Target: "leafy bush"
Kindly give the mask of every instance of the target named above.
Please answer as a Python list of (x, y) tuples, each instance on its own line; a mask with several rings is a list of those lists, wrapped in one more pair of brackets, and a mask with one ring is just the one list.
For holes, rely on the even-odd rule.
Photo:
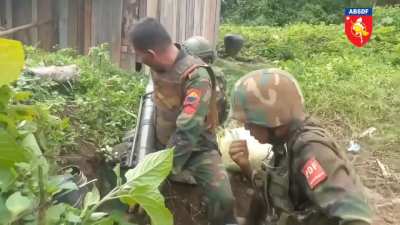
[[(372, 7), (376, 1), (370, 0), (288, 0), (222, 0), (222, 12), (223, 22), (230, 24), (253, 25), (262, 25), (279, 26), (302, 22), (314, 24), (318, 24), (322, 23), (327, 24), (338, 24), (342, 23), (344, 10), (345, 7)], [(378, 1), (382, 4), (390, 4), (391, 2)]]
[[(122, 182), (120, 169), (118, 165), (113, 169), (117, 179), (117, 185), (102, 198), (95, 186), (84, 198), (82, 209), (76, 208), (64, 203), (58, 203), (54, 196), (64, 190), (69, 191), (78, 190), (77, 186), (72, 180), (64, 179), (67, 175), (58, 176), (55, 169), (50, 166), (47, 158), (42, 154), (43, 150), (39, 145), (36, 137), (38, 136), (47, 142), (46, 137), (53, 137), (51, 133), (55, 131), (63, 131), (48, 121), (58, 120), (40, 105), (30, 101), (31, 92), (19, 92), (9, 86), (9, 83), (15, 81), (18, 77), (23, 65), (23, 56), (22, 45), (15, 41), (0, 39), (0, 59), (7, 58), (11, 61), (1, 61), (0, 68), (3, 73), (0, 82), (0, 172), (1, 178), (0, 183), (0, 224), (9, 225), (13, 224), (42, 225), (56, 225), (60, 224), (71, 225), (81, 224), (86, 225), (131, 224), (121, 220), (121, 216), (111, 215), (97, 211), (102, 204), (114, 199), (119, 199), (124, 203), (131, 205), (140, 204), (150, 217), (153, 225), (172, 225), (172, 215), (165, 206), (163, 197), (159, 192), (158, 187), (170, 172), (172, 167), (173, 148), (147, 155), (134, 169), (128, 170), (125, 174), (126, 183)], [(43, 88), (35, 98), (49, 97), (47, 90)], [(30, 81), (25, 80), (23, 89), (29, 89)], [(43, 123), (46, 130), (37, 129)], [(57, 111), (63, 107), (53, 107)], [(74, 99), (69, 96), (68, 101)], [(37, 134), (44, 132), (42, 136)]]
[[(269, 67), (274, 66), (287, 70), (293, 74), (300, 82), (304, 93), (308, 110), (332, 124), (343, 124), (354, 132), (373, 126), (381, 129), (391, 141), (396, 139), (400, 134), (397, 128), (400, 124), (395, 115), (400, 111), (400, 98), (397, 94), (400, 90), (400, 28), (398, 16), (400, 12), (399, 6), (391, 8), (380, 8), (376, 10), (376, 20), (371, 40), (362, 48), (355, 47), (346, 38), (343, 25), (325, 25), (295, 24), (284, 27), (252, 26), (244, 26), (222, 25), (220, 31), (220, 51), (222, 46), (222, 37), (227, 33), (234, 33), (241, 34), (246, 40), (245, 46), (237, 59), (244, 59), (244, 61), (263, 62)], [(232, 75), (231, 66), (222, 65), (228, 77)], [(236, 78), (229, 78), (230, 82), (235, 80), (246, 71), (236, 74)]]
[(70, 120), (71, 126), (70, 132), (62, 137), (69, 138), (71, 141), (60, 140), (68, 150), (76, 143), (77, 139), (81, 139), (95, 143), (99, 147), (104, 148), (119, 143), (124, 133), (135, 125), (138, 105), (140, 100), (140, 96), (144, 90), (144, 84), (145, 80), (142, 75), (121, 70), (111, 63), (106, 44), (96, 48), (92, 48), (88, 56), (84, 56), (78, 55), (73, 49), (62, 49), (53, 53), (47, 53), (35, 48), (27, 47), (27, 66), (32, 67), (36, 66), (63, 65), (75, 64), (79, 67), (80, 73), (80, 77), (78, 81), (70, 83), (60, 84), (53, 81), (44, 81), (26, 74), (19, 81), (17, 86), (20, 90), (29, 91), (33, 93), (32, 97), (35, 101), (48, 106), (50, 111)]

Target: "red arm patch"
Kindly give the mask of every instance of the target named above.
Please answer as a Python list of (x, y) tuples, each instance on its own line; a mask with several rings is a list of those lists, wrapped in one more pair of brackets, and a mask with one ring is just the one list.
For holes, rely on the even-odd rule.
[(327, 178), (327, 174), (326, 173), (318, 161), (313, 157), (306, 162), (302, 170), (303, 175), (306, 177), (308, 184), (309, 185), (311, 189), (314, 189), (316, 187)]
[(188, 114), (192, 114), (196, 112), (198, 107), (200, 103), (201, 95), (201, 90), (197, 89), (189, 89), (185, 98), (183, 105), (183, 112), (187, 113)]

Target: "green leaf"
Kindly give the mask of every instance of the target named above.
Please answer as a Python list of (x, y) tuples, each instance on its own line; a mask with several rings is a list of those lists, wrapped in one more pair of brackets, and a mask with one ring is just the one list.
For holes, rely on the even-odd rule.
[(81, 222), (81, 218), (77, 215), (70, 211), (66, 214), (66, 220), (71, 223), (76, 224)]
[(115, 210), (111, 212), (108, 218), (112, 219), (115, 222), (119, 225), (138, 225), (136, 224), (132, 224), (134, 223), (127, 222), (125, 218), (126, 216), (123, 212), (116, 210)]
[(54, 225), (58, 223), (60, 219), (62, 214), (65, 213), (66, 209), (66, 206), (63, 204), (56, 204), (58, 205), (54, 205), (49, 208), (48, 209), (46, 213), (46, 225)]
[(0, 84), (0, 111), (4, 111), (6, 108), (8, 104), (11, 97), (11, 95), (12, 91), (8, 85), (5, 85), (1, 86)]
[(6, 192), (10, 186), (12, 184), (13, 184), (16, 178), (16, 173), (14, 169), (12, 168), (1, 168), (0, 166), (0, 178), (1, 176), (0, 183), (0, 191), (2, 192)]
[(16, 93), (15, 92), (14, 99), (17, 101), (24, 101), (29, 99), (32, 95), (32, 93), (27, 91), (21, 91)]
[(26, 135), (21, 144), (23, 148), (30, 150), (30, 151), (32, 154), (31, 162), (38, 166), (40, 165), (41, 166), (43, 170), (43, 174), (47, 175), (48, 174), (49, 166), (47, 160), (45, 159), (39, 146), (34, 135), (31, 133), (27, 135)]
[(113, 171), (116, 176), (117, 180), (117, 186), (120, 186), (122, 182), (121, 177), (120, 165), (119, 163), (114, 167)]
[(164, 203), (164, 198), (157, 188), (152, 190), (148, 187), (144, 187), (140, 188), (135, 188), (130, 194), (131, 198), (135, 200), (140, 206), (144, 208), (147, 213), (150, 217), (153, 225), (173, 225), (173, 218), (171, 212), (166, 207)]
[(7, 208), (11, 213), (13, 218), (15, 218), (23, 212), (27, 210), (32, 207), (32, 200), (24, 196), (22, 196), (20, 192), (16, 192), (7, 198), (6, 203), (7, 204), (5, 204)]
[(112, 225), (114, 224), (114, 220), (111, 218), (104, 218), (99, 221), (95, 221), (97, 222), (93, 223), (93, 225)]
[(5, 200), (1, 195), (0, 197), (0, 224), (9, 224), (11, 221), (11, 214), (10, 212), (7, 208), (5, 204)]
[(157, 188), (168, 175), (172, 169), (173, 153), (173, 149), (168, 149), (147, 155), (135, 168), (128, 171), (125, 175), (127, 179), (126, 188), (124, 189), (129, 189), (125, 195), (120, 198), (121, 201), (130, 205), (137, 203), (143, 207), (151, 219), (153, 225), (172, 225), (173, 221), (171, 213), (165, 206), (163, 197)]
[(51, 176), (49, 179), (49, 181), (47, 187), (47, 192), (51, 194), (55, 194), (62, 190), (70, 191), (77, 190), (78, 190), (78, 187), (74, 181), (73, 183), (72, 176), (70, 175), (59, 175), (57, 176)]
[(125, 174), (128, 183), (134, 182), (134, 186), (150, 185), (148, 186), (158, 187), (161, 183), (169, 174), (172, 168), (173, 154), (173, 149), (168, 149), (146, 155), (144, 159), (133, 169), (128, 170)]
[(107, 213), (101, 212), (95, 212), (90, 215), (90, 219), (95, 221), (99, 220), (104, 217), (108, 215)]
[(92, 191), (87, 193), (84, 200), (84, 209), (88, 209), (91, 206), (97, 204), (100, 200), (100, 194), (96, 186), (94, 184)]
[(19, 76), (24, 65), (24, 53), (23, 48), (21, 42), (13, 40), (3, 39), (0, 38), (0, 86), (7, 84), (18, 79)]
[(15, 164), (13, 163), (20, 162), (28, 160), (27, 159), (26, 154), (24, 149), (18, 145), (15, 139), (5, 131), (0, 128), (0, 167), (11, 167)]

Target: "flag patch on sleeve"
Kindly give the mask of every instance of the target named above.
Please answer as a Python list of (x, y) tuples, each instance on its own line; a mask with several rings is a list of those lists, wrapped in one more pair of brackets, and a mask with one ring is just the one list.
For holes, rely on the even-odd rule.
[(201, 91), (197, 89), (190, 89), (188, 91), (183, 104), (183, 111), (188, 114), (192, 114), (196, 112), (200, 102)]
[(311, 189), (313, 189), (316, 187), (325, 180), (326, 180), (327, 176), (326, 172), (325, 171), (322, 167), (318, 161), (315, 157), (313, 157), (306, 162), (302, 170), (303, 175), (306, 177), (308, 184)]

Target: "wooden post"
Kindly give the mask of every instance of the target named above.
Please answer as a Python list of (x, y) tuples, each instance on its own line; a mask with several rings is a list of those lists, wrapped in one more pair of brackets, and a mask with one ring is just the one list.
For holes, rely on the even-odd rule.
[[(32, 0), (32, 24), (37, 24), (38, 22), (38, 0)], [(36, 45), (38, 41), (38, 26), (36, 26), (31, 29), (31, 33), (32, 37), (31, 38), (32, 44)]]
[(67, 48), (68, 46), (68, 15), (69, 7), (68, 0), (58, 0), (58, 11), (59, 19), (58, 23), (59, 31), (59, 44), (60, 48)]
[(92, 47), (92, 0), (85, 0), (84, 3), (84, 46), (84, 54), (88, 54), (90, 47)]
[(13, 10), (12, 9), (12, 0), (6, 0), (5, 4), (6, 4), (5, 8), (6, 20), (6, 24), (5, 28), (7, 29), (11, 29), (13, 25), (12, 14)]

